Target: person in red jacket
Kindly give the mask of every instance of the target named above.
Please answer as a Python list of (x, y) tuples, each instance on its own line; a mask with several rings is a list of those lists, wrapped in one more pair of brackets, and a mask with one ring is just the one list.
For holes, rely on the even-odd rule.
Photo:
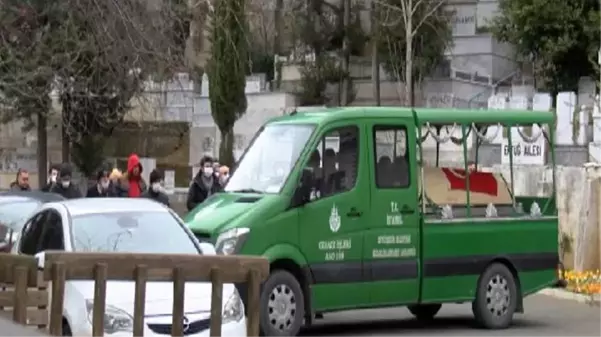
[(146, 184), (141, 175), (143, 168), (140, 162), (138, 155), (133, 153), (128, 157), (127, 168), (127, 172), (123, 175), (122, 180), (123, 188), (128, 190), (128, 197), (141, 197), (143, 193), (147, 188)]

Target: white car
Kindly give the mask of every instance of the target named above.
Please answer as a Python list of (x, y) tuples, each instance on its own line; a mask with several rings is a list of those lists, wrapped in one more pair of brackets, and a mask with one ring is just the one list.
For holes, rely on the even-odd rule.
[[(137, 198), (87, 198), (46, 203), (30, 216), (13, 248), (12, 253), (33, 255), (42, 260), (45, 250), (64, 250), (70, 252), (100, 252), (190, 254), (216, 254), (212, 244), (200, 244), (173, 211), (149, 199)], [(65, 286), (63, 334), (77, 336), (92, 335), (92, 315), (94, 288), (94, 281), (67, 281)], [(132, 336), (135, 283), (128, 281), (108, 281), (104, 325), (105, 336)], [(169, 282), (148, 282), (146, 295), (144, 336), (171, 335), (173, 285)], [(186, 283), (184, 306), (184, 336), (209, 336), (211, 292), (211, 283)], [(246, 321), (243, 302), (233, 284), (225, 284), (223, 288), (222, 336), (246, 336)]]

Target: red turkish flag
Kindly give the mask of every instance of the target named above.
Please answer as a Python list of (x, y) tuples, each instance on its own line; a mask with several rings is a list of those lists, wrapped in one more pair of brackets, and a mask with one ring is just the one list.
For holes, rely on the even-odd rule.
[(489, 172), (472, 172), (466, 177), (466, 171), (459, 169), (442, 168), (442, 170), (450, 184), (451, 190), (460, 190), (467, 191), (467, 181), (469, 178), (469, 188), (470, 192), (488, 194), (486, 195), (497, 196), (498, 194), (498, 185), (497, 180), (493, 174)]

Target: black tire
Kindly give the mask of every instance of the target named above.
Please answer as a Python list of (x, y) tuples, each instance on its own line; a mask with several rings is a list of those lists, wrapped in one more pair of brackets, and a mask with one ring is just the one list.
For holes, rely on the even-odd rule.
[[(260, 325), (261, 335), (268, 336), (296, 336), (302, 327), (305, 313), (303, 292), (301, 286), (296, 278), (289, 272), (282, 270), (277, 270), (271, 274), (267, 280), (263, 285), (260, 300)], [(295, 304), (296, 308), (292, 312), (286, 311), (292, 316), (291, 320), (285, 322), (291, 324), (287, 326), (280, 324), (279, 328), (275, 326), (279, 323), (270, 319), (270, 314), (273, 309), (269, 307), (269, 301), (275, 298), (271, 295), (273, 291), (288, 294), (292, 294), (294, 297), (286, 296)]]
[(418, 320), (423, 321), (432, 320), (435, 316), (440, 310), (443, 304), (422, 304), (420, 305), (411, 305), (407, 307), (411, 314), (417, 318)]
[[(505, 265), (498, 263), (493, 263), (485, 270), (478, 281), (476, 297), (472, 305), (472, 310), (476, 321), (479, 326), (486, 329), (506, 329), (511, 325), (517, 306), (519, 293), (517, 291), (516, 281), (512, 273)], [(488, 307), (491, 300), (498, 302), (496, 306)]]
[(62, 335), (65, 336), (72, 336), (72, 333), (69, 325), (65, 318), (64, 320), (63, 318), (62, 331)]

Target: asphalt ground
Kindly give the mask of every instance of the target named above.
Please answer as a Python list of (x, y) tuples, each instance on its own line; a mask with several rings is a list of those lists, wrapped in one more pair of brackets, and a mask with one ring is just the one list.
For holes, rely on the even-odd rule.
[(305, 336), (390, 336), (394, 335), (421, 336), (443, 335), (460, 336), (601, 336), (601, 312), (600, 307), (569, 300), (558, 299), (545, 295), (534, 295), (524, 299), (525, 313), (515, 315), (513, 324), (509, 329), (501, 330), (487, 330), (479, 329), (475, 326), (471, 309), (471, 304), (452, 304), (444, 305), (434, 320), (427, 324), (416, 321), (406, 308), (369, 309), (325, 314), (323, 319), (317, 320), (313, 326), (304, 330), (300, 333)]

